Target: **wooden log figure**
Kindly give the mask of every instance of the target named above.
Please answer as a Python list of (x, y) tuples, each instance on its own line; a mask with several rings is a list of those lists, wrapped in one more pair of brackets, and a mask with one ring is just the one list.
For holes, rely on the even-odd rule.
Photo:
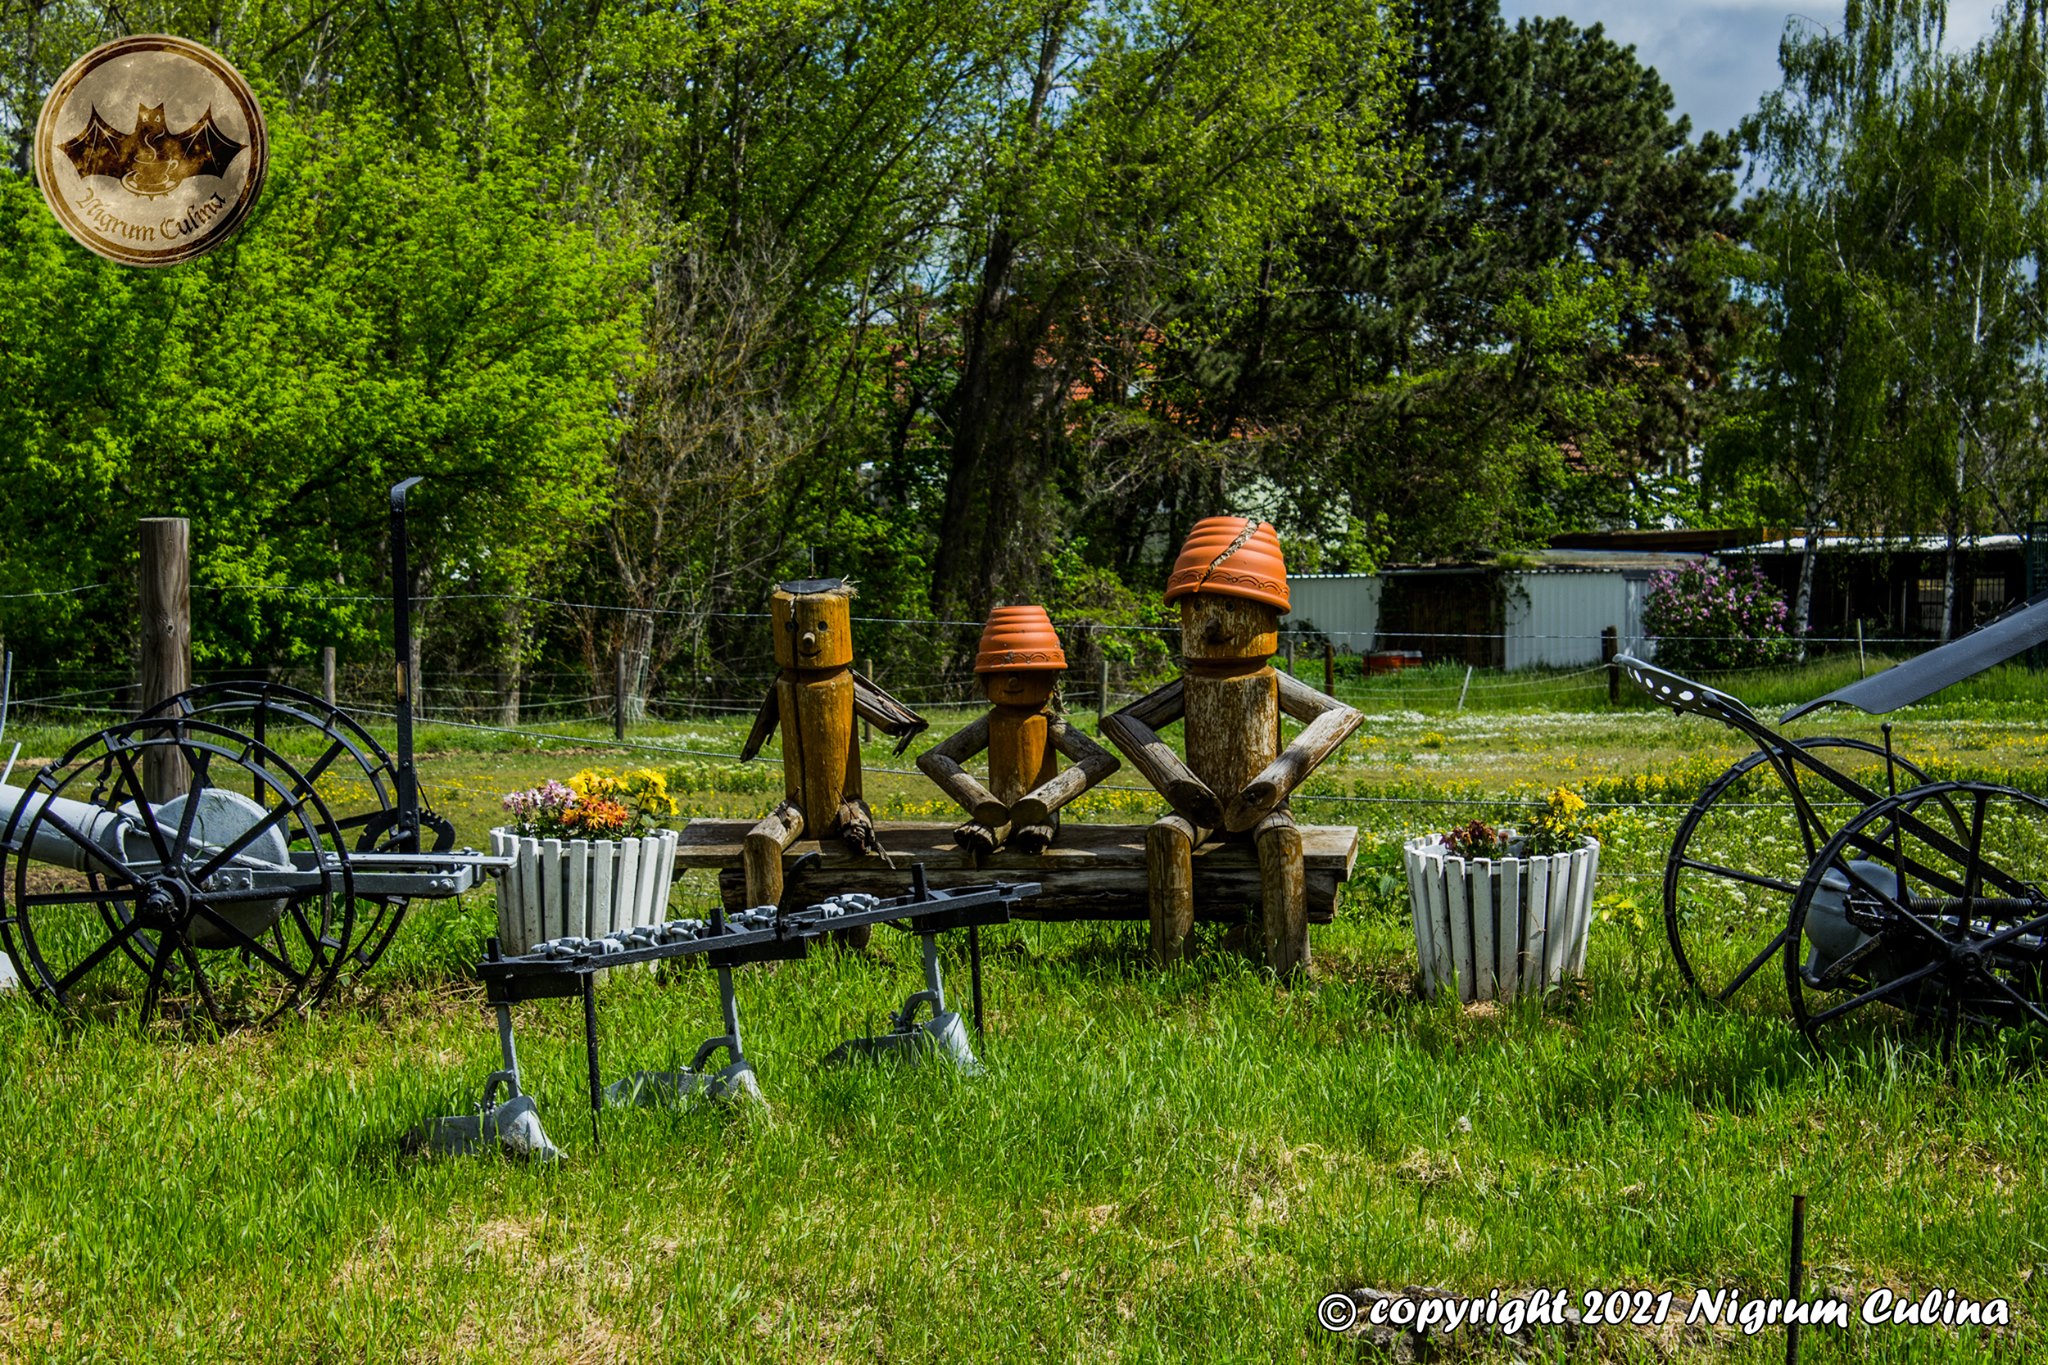
[[(1037, 606), (996, 607), (985, 624), (974, 669), (993, 709), (916, 759), (918, 767), (972, 817), (952, 834), (956, 845), (976, 853), (990, 853), (1005, 845), (1025, 853), (1041, 853), (1054, 839), (1059, 809), (1119, 767), (1117, 759), (1047, 708), (1067, 659), (1045, 609)], [(961, 766), (984, 749), (988, 754), (988, 783), (985, 787)], [(1073, 765), (1062, 774), (1058, 769), (1058, 756), (1064, 754)]]
[[(1270, 666), (1289, 595), (1282, 549), (1273, 526), (1241, 517), (1217, 516), (1196, 523), (1166, 585), (1165, 600), (1181, 604), (1183, 676), (1104, 719), (1101, 729), (1174, 809), (1152, 826), (1147, 838), (1148, 905), (1154, 955), (1164, 963), (1185, 953), (1194, 920), (1193, 850), (1212, 838), (1252, 838), (1259, 859), (1266, 962), (1285, 979), (1305, 967), (1308, 955), (1302, 840), (1287, 807), (1290, 794), (1362, 722), (1361, 714)], [(1162, 742), (1156, 730), (1178, 719), (1184, 721), (1185, 763)], [(1280, 717), (1283, 713), (1306, 724), (1292, 743), (1281, 747)]]
[(783, 892), (782, 855), (797, 838), (839, 839), (856, 853), (885, 856), (863, 795), (857, 717), (897, 739), (900, 754), (928, 722), (855, 672), (849, 608), (854, 589), (841, 579), (789, 581), (776, 587), (771, 600), (771, 623), (779, 674), (759, 711), (741, 756), (752, 760), (772, 733), (780, 731), (785, 785), (785, 799), (747, 834), (742, 856), (750, 905), (779, 905)]

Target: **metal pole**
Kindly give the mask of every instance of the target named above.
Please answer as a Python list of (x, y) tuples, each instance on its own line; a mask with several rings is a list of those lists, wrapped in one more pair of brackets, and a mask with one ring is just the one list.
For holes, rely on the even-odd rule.
[(584, 972), (583, 987), (583, 1003), (588, 1079), (591, 1108), (591, 1120), (594, 1146), (602, 1146), (599, 1128), (599, 1114), (602, 1103), (595, 1000), (595, 971)]
[(1098, 719), (1110, 713), (1111, 707), (1109, 662), (1105, 654), (1098, 660)]
[(327, 705), (333, 708), (337, 703), (337, 670), (336, 651), (333, 646), (322, 647), (321, 659), (322, 696)]
[(397, 819), (386, 845), (390, 852), (418, 852), (418, 784), (414, 759), (413, 700), (417, 682), (413, 675), (411, 608), (412, 590), (405, 508), (410, 491), (423, 480), (417, 476), (400, 482), (390, 490), (391, 545), (397, 692), (395, 708), (397, 752), (394, 773)]
[[(185, 691), (190, 685), (191, 639), (189, 577), (189, 522), (182, 518), (147, 518), (140, 520), (140, 608), (139, 709), (148, 710)], [(153, 747), (144, 753), (143, 786), (151, 803), (163, 802), (188, 791), (191, 778), (181, 755), (170, 747)]]
[[(861, 720), (861, 741), (863, 745), (871, 742), (872, 737), (870, 724), (864, 714)], [(871, 657), (867, 662), (867, 666), (862, 670), (862, 676), (872, 685), (873, 679), (873, 662)]]
[(615, 741), (623, 741), (626, 736), (627, 672), (626, 653), (622, 647), (615, 656), (613, 727)]
[(1621, 697), (1621, 669), (1615, 661), (1619, 653), (1618, 640), (1618, 628), (1610, 626), (1603, 629), (1601, 637), (1601, 657), (1607, 669), (1608, 700), (1611, 705), (1618, 705)]
[[(1803, 1193), (1794, 1195), (1792, 1208), (1791, 1241), (1788, 1277), (1788, 1304), (1797, 1300), (1802, 1290), (1806, 1197)], [(1787, 1324), (1786, 1351), (1787, 1365), (1798, 1365), (1798, 1321), (1790, 1320)]]
[(972, 1011), (977, 1041), (982, 1041), (983, 1029), (983, 997), (979, 925), (969, 925), (969, 938)]
[(1856, 631), (1858, 651), (1859, 673), (1859, 678), (1867, 678), (1867, 664), (1865, 652), (1864, 631), (1863, 622), (1859, 616), (1856, 622)]
[(1332, 642), (1326, 641), (1324, 652), (1324, 693), (1334, 698), (1335, 692), (1335, 679), (1334, 646)]
[(1473, 666), (1468, 665), (1455, 710), (1461, 713), (1469, 688), (1473, 673)]
[(1285, 643), (1285, 664), (1286, 672), (1291, 676), (1295, 675), (1295, 663), (1296, 641), (1294, 636), (1290, 632)]

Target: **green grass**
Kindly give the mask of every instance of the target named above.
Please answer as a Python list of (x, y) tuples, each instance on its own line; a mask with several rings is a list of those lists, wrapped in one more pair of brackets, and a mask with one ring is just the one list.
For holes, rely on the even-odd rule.
[[(1759, 1295), (1782, 1283), (1790, 1196), (1808, 1194), (1809, 1292), (1944, 1288), (2014, 1300), (2017, 1326), (2001, 1333), (1903, 1327), (1807, 1333), (1805, 1360), (2038, 1359), (2048, 1208), (2038, 1193), (2047, 1131), (2036, 1039), (1980, 1040), (1951, 1075), (1914, 1036), (1884, 1035), (1818, 1056), (1785, 1024), (1782, 1001), (1761, 991), (1727, 1012), (1692, 1005), (1669, 962), (1655, 900), (1664, 846), (1690, 792), (1741, 751), (1725, 731), (1641, 709), (1425, 711), (1368, 701), (1369, 722), (1300, 806), (1305, 819), (1360, 823), (1365, 852), (1336, 924), (1316, 931), (1313, 980), (1285, 991), (1212, 936), (1197, 963), (1163, 972), (1144, 963), (1140, 927), (1019, 925), (989, 935), (987, 1076), (815, 1065), (837, 1041), (872, 1028), (916, 985), (911, 942), (884, 933), (868, 956), (829, 954), (741, 974), (742, 1020), (770, 1107), (764, 1111), (612, 1112), (592, 1144), (574, 1005), (522, 1008), (522, 1060), (564, 1164), (402, 1159), (394, 1139), (418, 1119), (466, 1109), (496, 1053), (469, 971), (494, 917), (488, 896), (418, 907), (378, 970), (308, 1018), (236, 1036), (54, 1020), (16, 997), (0, 1008), (0, 1360), (1313, 1360), (1358, 1358), (1313, 1324), (1320, 1295), (1353, 1286), (1736, 1288)], [(1607, 852), (1585, 983), (1545, 1008), (1473, 1009), (1417, 999), (1397, 841), (1560, 783), (1630, 805), (1600, 808)], [(481, 842), (498, 791), (614, 758), (591, 727), (588, 740), (542, 746), (429, 727), (422, 771), (468, 842)], [(1918, 761), (2044, 786), (2048, 735), (2013, 696), (1947, 698), (1900, 718), (1899, 747)], [(716, 1023), (712, 976), (687, 971), (606, 982), (601, 1005), (607, 1071), (679, 1065)], [(1471, 1351), (1483, 1358), (1782, 1359), (1782, 1336), (1608, 1328)], [(721, 761), (637, 754), (694, 772), (693, 813), (757, 814), (773, 795), (739, 789)], [(942, 818), (920, 780), (885, 773), (870, 781), (881, 814)], [(731, 752), (737, 725), (711, 722), (643, 732), (675, 748)], [(1112, 789), (1088, 797), (1090, 819), (1143, 820), (1160, 808), (1150, 796)], [(22, 730), (29, 755), (57, 753), (69, 732)], [(707, 903), (701, 873), (677, 892), (679, 911)], [(1874, 736), (1874, 721), (1839, 718), (1815, 727)], [(876, 745), (870, 765), (907, 768)]]

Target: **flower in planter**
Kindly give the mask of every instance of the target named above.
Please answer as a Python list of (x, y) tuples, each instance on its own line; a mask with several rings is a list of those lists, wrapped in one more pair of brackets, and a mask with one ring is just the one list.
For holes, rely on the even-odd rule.
[(1545, 808), (1530, 821), (1526, 836), (1525, 856), (1549, 856), (1578, 849), (1585, 838), (1593, 832), (1585, 800), (1567, 787), (1559, 786), (1547, 793)]
[(1509, 856), (1514, 837), (1511, 830), (1497, 828), (1475, 819), (1439, 835), (1444, 846), (1451, 855), (1465, 859), (1498, 858)]
[(1465, 859), (1495, 859), (1511, 857), (1544, 857), (1577, 850), (1594, 831), (1585, 800), (1567, 787), (1560, 786), (1547, 793), (1544, 808), (1530, 820), (1526, 829), (1495, 827), (1475, 819), (1438, 835), (1448, 854)]
[(576, 799), (576, 794), (570, 787), (550, 778), (539, 787), (507, 794), (501, 802), (510, 816), (514, 832), (520, 836), (546, 839), (570, 837), (567, 832), (566, 815)]
[(573, 775), (567, 784), (551, 779), (536, 788), (507, 794), (502, 800), (515, 835), (534, 838), (612, 840), (641, 837), (661, 827), (678, 812), (677, 803), (668, 791), (664, 775), (650, 768), (614, 774), (588, 770)]

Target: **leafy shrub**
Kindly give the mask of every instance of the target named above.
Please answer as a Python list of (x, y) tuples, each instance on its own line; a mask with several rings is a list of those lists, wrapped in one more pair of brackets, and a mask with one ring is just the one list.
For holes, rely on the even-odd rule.
[(1755, 566), (1721, 566), (1704, 560), (1652, 574), (1644, 605), (1643, 622), (1646, 633), (1655, 641), (1658, 665), (1682, 673), (1766, 666), (1791, 660), (1795, 643), (1787, 631), (1788, 606)]

